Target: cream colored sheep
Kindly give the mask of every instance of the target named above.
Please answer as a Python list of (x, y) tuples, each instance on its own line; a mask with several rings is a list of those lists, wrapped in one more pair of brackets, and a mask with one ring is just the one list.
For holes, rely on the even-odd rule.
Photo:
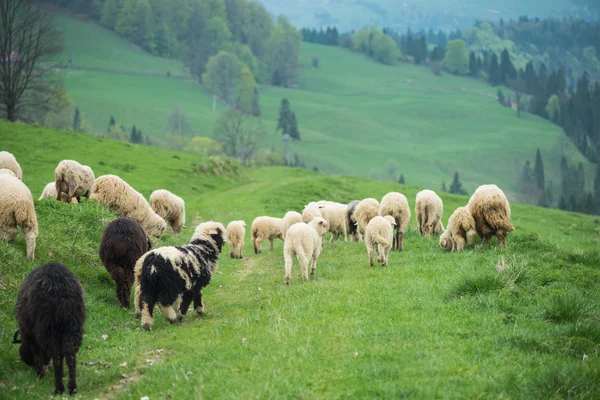
[[(58, 198), (57, 197), (56, 188), (55, 182), (49, 182), (45, 187), (41, 195), (38, 200), (42, 200), (43, 198), (50, 197), (54, 199)], [(62, 192), (61, 196), (63, 202), (66, 202), (66, 194)], [(72, 199), (71, 197), (71, 203), (75, 204), (77, 203), (77, 199), (73, 197)]]
[(313, 219), (318, 217), (322, 217), (320, 210), (316, 204), (312, 203), (304, 207), (302, 214), (302, 222), (307, 223), (307, 224)]
[(393, 235), (394, 227), (396, 224), (394, 217), (387, 215), (385, 216), (377, 216), (370, 220), (365, 231), (365, 242), (367, 249), (370, 265), (373, 266), (373, 252), (377, 253), (377, 261), (384, 267), (388, 265), (388, 257), (393, 244)]
[(330, 239), (330, 243), (335, 242), (341, 234), (347, 244), (348, 229), (347, 214), (348, 207), (344, 204), (334, 203), (328, 203), (319, 207), (322, 216), (328, 223), (328, 229), (332, 234)]
[(19, 164), (13, 154), (9, 152), (5, 151), (0, 151), (0, 169), (7, 169), (11, 170), (18, 179), (22, 180), (22, 170)]
[(299, 213), (295, 211), (288, 211), (284, 216), (282, 222), (282, 237), (284, 241), (285, 239), (287, 230), (293, 225), (298, 222), (302, 222), (302, 215)]
[(328, 228), (328, 224), (326, 220), (317, 216), (309, 224), (303, 223), (297, 223), (291, 226), (285, 239), (283, 252), (285, 263), (285, 283), (289, 284), (291, 279), (292, 259), (294, 253), (301, 267), (302, 276), (303, 280), (308, 280), (308, 269), (309, 261), (311, 264), (311, 274), (315, 274), (317, 260), (322, 250), (322, 238), (326, 233)]
[(473, 244), (473, 237), (476, 233), (475, 222), (469, 210), (465, 207), (458, 207), (449, 218), (446, 231), (440, 236), (439, 244), (445, 249), (449, 251), (463, 251), (465, 243), (470, 246)]
[(255, 254), (258, 254), (262, 252), (261, 242), (265, 240), (269, 241), (271, 251), (273, 248), (273, 239), (283, 239), (282, 230), (282, 224), (283, 220), (281, 218), (277, 218), (265, 216), (261, 216), (254, 219), (251, 226), (251, 239)]
[(230, 249), (230, 254), (231, 258), (238, 259), (242, 259), (242, 254), (244, 246), (246, 223), (242, 220), (237, 221), (232, 221), (227, 225), (226, 234), (226, 239)]
[(351, 218), (353, 222), (357, 224), (359, 235), (364, 233), (366, 228), (368, 224), (371, 219), (378, 215), (380, 206), (378, 201), (373, 198), (368, 198), (361, 201), (356, 207), (354, 212)]
[[(56, 200), (61, 201), (70, 202), (73, 197), (77, 198), (77, 201), (80, 202), (80, 196), (90, 197), (90, 191), (94, 183), (95, 178), (92, 169), (88, 166), (82, 165), (76, 161), (70, 160), (63, 160), (58, 165), (55, 170)], [(61, 196), (64, 193), (66, 197)]]
[(144, 197), (126, 182), (116, 175), (104, 175), (95, 180), (90, 198), (107, 207), (121, 217), (127, 216), (137, 221), (143, 227), (147, 234), (159, 237), (162, 235), (166, 227), (166, 222), (157, 214), (152, 209)]
[(436, 236), (440, 234), (442, 227), (441, 221), (443, 213), (443, 203), (441, 198), (432, 190), (422, 190), (416, 194), (415, 212), (418, 226), (421, 235), (430, 238), (430, 234), (432, 233)]
[(492, 236), (497, 236), (500, 247), (506, 247), (506, 233), (514, 230), (514, 226), (510, 223), (511, 213), (510, 205), (504, 193), (498, 186), (492, 184), (479, 186), (471, 197), (467, 206), (475, 222), (477, 233), (484, 242), (489, 242)]
[(38, 235), (38, 229), (37, 218), (31, 193), (27, 186), (20, 180), (12, 170), (2, 168), (0, 171), (0, 240), (8, 242), (13, 241), (16, 237), (18, 233), (18, 227), (20, 226), (26, 242), (27, 253), (27, 257), (30, 261), (34, 261), (35, 257), (36, 239)]
[(393, 241), (392, 249), (401, 252), (403, 249), (403, 236), (409, 224), (411, 214), (407, 199), (403, 194), (396, 192), (390, 192), (383, 197), (379, 210), (379, 216), (386, 216), (388, 215), (394, 218), (396, 225), (396, 234)]
[(153, 210), (167, 222), (168, 222), (172, 229), (174, 234), (180, 233), (185, 227), (185, 203), (183, 199), (167, 190), (161, 189), (153, 191), (150, 197), (150, 203)]

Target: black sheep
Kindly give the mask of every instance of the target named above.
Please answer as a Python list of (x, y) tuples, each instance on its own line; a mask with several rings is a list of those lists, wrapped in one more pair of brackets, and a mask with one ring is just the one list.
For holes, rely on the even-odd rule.
[(123, 217), (115, 220), (108, 224), (104, 231), (99, 251), (100, 258), (116, 284), (116, 295), (122, 307), (126, 308), (130, 308), (130, 294), (134, 279), (134, 269), (136, 261), (145, 253), (151, 250), (152, 242), (138, 222), (128, 217)]
[(156, 302), (165, 317), (172, 323), (180, 323), (190, 304), (193, 300), (195, 309), (198, 314), (204, 313), (201, 289), (208, 285), (216, 268), (224, 240), (225, 229), (221, 223), (211, 221), (198, 225), (189, 245), (183, 246), (170, 246), (158, 248), (147, 253), (138, 260), (135, 267), (135, 300), (136, 316), (142, 318), (142, 328), (150, 330), (153, 325), (153, 310)]
[(351, 217), (355, 210), (359, 202), (358, 200), (354, 200), (350, 202), (349, 201), (347, 208), (347, 215), (348, 225), (349, 227), (348, 234), (351, 235), (353, 241), (359, 241), (360, 235), (359, 237), (358, 228), (353, 220), (352, 222)]
[[(76, 393), (76, 355), (82, 343), (86, 310), (84, 300), (83, 290), (79, 279), (65, 266), (61, 264), (47, 264), (33, 270), (24, 280), (18, 292), (16, 304), (16, 312), (19, 329), (14, 336), (14, 343), (20, 343), (20, 357), (23, 362), (34, 368), (39, 378), (43, 377), (51, 359), (53, 363), (55, 382), (55, 395), (64, 393), (63, 376), (63, 361), (65, 357), (69, 371), (68, 389), (70, 394)], [(20, 333), (21, 339), (17, 339)]]

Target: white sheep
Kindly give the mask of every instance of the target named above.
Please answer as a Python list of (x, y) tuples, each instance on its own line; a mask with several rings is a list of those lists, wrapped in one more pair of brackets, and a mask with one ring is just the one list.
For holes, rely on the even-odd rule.
[(283, 220), (281, 218), (277, 218), (265, 216), (261, 216), (254, 219), (251, 226), (251, 237), (253, 248), (256, 255), (262, 252), (261, 244), (263, 240), (268, 240), (270, 244), (270, 249), (273, 250), (273, 239), (283, 239), (282, 228), (282, 224)]
[(430, 238), (430, 234), (439, 235), (443, 227), (441, 221), (443, 213), (443, 203), (441, 198), (432, 190), (422, 190), (416, 194), (415, 212), (418, 226), (421, 235)]
[[(54, 180), (53, 182), (49, 182), (44, 188), (42, 193), (38, 200), (41, 200), (47, 197), (49, 197), (55, 199), (57, 198), (56, 187)], [(61, 196), (63, 202), (66, 202), (66, 194), (62, 192)], [(71, 203), (75, 204), (77, 203), (77, 199), (73, 197), (72, 199), (71, 197)]]
[(315, 274), (317, 260), (322, 250), (322, 238), (326, 233), (328, 228), (328, 224), (326, 220), (317, 216), (308, 224), (300, 222), (291, 226), (285, 239), (283, 252), (285, 263), (285, 283), (289, 284), (291, 279), (292, 259), (294, 253), (301, 267), (302, 278), (308, 281), (308, 265), (311, 264), (311, 274)]
[[(85, 166), (74, 160), (63, 160), (58, 165), (55, 170), (56, 200), (70, 203), (73, 197), (77, 198), (77, 201), (80, 202), (80, 197), (83, 196), (89, 198), (91, 189), (94, 183), (95, 178), (92, 170), (89, 166)], [(63, 192), (66, 196), (62, 196)]]
[(0, 240), (8, 242), (13, 241), (16, 237), (18, 233), (18, 227), (20, 226), (26, 242), (27, 253), (27, 257), (30, 261), (34, 261), (35, 257), (36, 239), (38, 235), (38, 229), (37, 218), (31, 193), (27, 186), (20, 180), (12, 170), (4, 168), (0, 170)]
[(322, 217), (322, 215), (317, 205), (313, 203), (309, 203), (311, 204), (305, 206), (302, 213), (302, 222), (307, 223), (307, 224), (313, 219), (318, 217)]
[(384, 267), (388, 265), (388, 257), (393, 244), (393, 231), (396, 224), (394, 217), (387, 215), (385, 216), (377, 216), (370, 220), (365, 231), (365, 235), (364, 239), (367, 249), (370, 265), (373, 266), (373, 253), (377, 253), (377, 261)]
[(167, 222), (168, 222), (172, 229), (174, 234), (180, 233), (185, 227), (185, 203), (183, 199), (167, 190), (159, 189), (151, 193), (150, 200), (150, 204), (153, 210)]
[(348, 207), (344, 204), (334, 203), (329, 203), (324, 205), (320, 205), (319, 209), (323, 217), (328, 223), (328, 229), (332, 234), (330, 239), (330, 243), (335, 242), (341, 234), (344, 238), (344, 242), (347, 242), (348, 231), (347, 212)]
[(465, 244), (465, 243), (470, 246), (473, 244), (473, 237), (476, 233), (475, 222), (469, 210), (465, 207), (458, 207), (450, 217), (447, 224), (447, 228), (440, 237), (439, 243), (445, 250), (462, 252)]
[(104, 175), (95, 180), (90, 198), (108, 207), (120, 217), (128, 216), (137, 221), (143, 227), (147, 234), (159, 237), (162, 235), (166, 227), (166, 223), (163, 218), (154, 212), (144, 197), (126, 182), (116, 175)]
[(226, 240), (229, 246), (230, 250), (230, 254), (231, 258), (238, 259), (242, 259), (242, 254), (244, 246), (246, 223), (242, 220), (237, 221), (232, 221), (227, 225), (226, 232)]
[(22, 180), (22, 170), (19, 164), (13, 154), (9, 152), (5, 151), (0, 151), (0, 169), (7, 169), (11, 170), (18, 179)]
[(390, 192), (383, 197), (379, 210), (379, 215), (384, 217), (388, 215), (394, 217), (396, 229), (396, 234), (393, 241), (392, 249), (398, 250), (400, 253), (403, 249), (403, 236), (409, 224), (411, 214), (407, 199), (403, 194), (396, 192)]
[(352, 221), (356, 223), (358, 228), (359, 236), (364, 233), (367, 226), (370, 220), (379, 214), (379, 210), (380, 206), (378, 201), (373, 198), (367, 198), (360, 201), (351, 217)]
[(282, 220), (282, 237), (284, 241), (285, 239), (287, 230), (293, 225), (298, 222), (302, 222), (302, 215), (299, 213), (295, 211), (288, 211), (284, 216)]
[(497, 236), (500, 247), (506, 247), (506, 233), (514, 230), (514, 226), (510, 222), (511, 212), (510, 205), (504, 193), (498, 186), (492, 184), (479, 186), (471, 197), (467, 206), (475, 222), (477, 233), (484, 242), (489, 242), (492, 236)]

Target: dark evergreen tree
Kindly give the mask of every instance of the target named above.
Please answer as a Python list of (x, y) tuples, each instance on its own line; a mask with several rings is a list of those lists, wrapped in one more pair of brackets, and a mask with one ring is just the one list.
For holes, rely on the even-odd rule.
[(502, 76), (499, 63), (496, 54), (493, 54), (491, 58), (489, 71), (488, 76), (488, 81), (492, 86), (496, 86), (502, 83)]
[(460, 181), (459, 174), (457, 170), (454, 175), (453, 181), (450, 187), (449, 192), (454, 194), (465, 195), (467, 194)]
[(517, 72), (515, 68), (510, 59), (510, 55), (507, 49), (504, 49), (501, 54), (500, 67), (500, 71), (501, 76), (500, 83), (508, 84), (510, 79), (517, 79)]
[(471, 51), (469, 55), (469, 71), (470, 75), (474, 77), (478, 77), (479, 75), (479, 65), (475, 53)]
[(299, 133), (296, 117), (295, 112), (291, 112), (290, 114), (289, 125), (289, 136), (293, 139), (297, 141), (301, 140), (300, 139), (300, 131)]
[(116, 122), (113, 116), (111, 114), (108, 127), (108, 132), (110, 132), (111, 128), (116, 125)]
[(538, 148), (536, 153), (536, 157), (534, 169), (534, 175), (536, 184), (538, 189), (542, 191), (546, 190), (545, 189), (545, 184), (544, 167), (543, 162), (539, 148)]
[(252, 115), (258, 117), (262, 116), (261, 115), (260, 105), (259, 96), (259, 92), (256, 86), (255, 85), (254, 90), (252, 102)]
[(398, 182), (400, 184), (405, 184), (405, 179), (403, 174), (401, 172)]
[(445, 55), (445, 50), (442, 46), (438, 45), (437, 47), (436, 45), (432, 51), (430, 58), (433, 62), (437, 61), (441, 61), (444, 59)]
[(81, 131), (81, 116), (78, 107), (75, 108), (75, 109), (72, 127), (73, 130), (78, 132)]

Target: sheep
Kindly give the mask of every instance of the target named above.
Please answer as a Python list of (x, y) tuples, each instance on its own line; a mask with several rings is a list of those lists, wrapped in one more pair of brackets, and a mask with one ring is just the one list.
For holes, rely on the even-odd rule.
[[(47, 197), (50, 197), (55, 199), (57, 198), (56, 187), (55, 182), (53, 181), (47, 184), (44, 188), (42, 193), (38, 200), (41, 200)], [(61, 193), (61, 201), (66, 202), (66, 195), (65, 193)], [(77, 199), (73, 197), (72, 199), (71, 197), (71, 203), (75, 204), (76, 202), (77, 204)]]
[(359, 242), (362, 238), (360, 233), (356, 225), (352, 219), (352, 216), (355, 210), (357, 205), (359, 204), (359, 200), (353, 200), (348, 203), (347, 208), (347, 214), (348, 234), (352, 237), (352, 241)]
[(456, 251), (460, 252), (464, 250), (465, 241), (470, 247), (473, 243), (473, 237), (476, 233), (475, 222), (469, 210), (465, 207), (458, 207), (450, 217), (448, 221), (447, 228), (440, 237), (439, 242), (443, 248), (449, 251)]
[(18, 233), (18, 226), (20, 226), (26, 241), (27, 255), (28, 260), (34, 261), (35, 257), (36, 239), (38, 235), (38, 227), (37, 218), (31, 193), (27, 186), (19, 179), (12, 170), (2, 168), (0, 171), (0, 240), (8, 242), (13, 241), (16, 237)]
[(238, 221), (232, 221), (227, 225), (226, 232), (226, 240), (229, 246), (230, 250), (230, 254), (231, 258), (238, 259), (242, 259), (242, 254), (244, 246), (245, 233), (246, 223), (242, 220)]
[(253, 248), (256, 255), (262, 252), (261, 243), (265, 240), (269, 240), (271, 250), (273, 250), (273, 239), (283, 239), (282, 228), (283, 219), (265, 216), (261, 216), (254, 219), (251, 226), (251, 237)]
[(441, 198), (432, 190), (422, 190), (416, 194), (415, 213), (421, 236), (424, 236), (429, 239), (432, 232), (435, 236), (439, 235), (442, 229), (441, 219), (443, 214), (443, 203)]
[(115, 175), (104, 175), (95, 180), (90, 198), (103, 205), (107, 206), (120, 217), (128, 216), (137, 221), (149, 235), (160, 237), (163, 233), (166, 227), (166, 223), (163, 218), (154, 212), (144, 197), (121, 178)]
[[(92, 169), (88, 166), (84, 166), (76, 161), (70, 160), (63, 160), (58, 165), (55, 170), (56, 199), (59, 201), (65, 200), (69, 204), (74, 196), (79, 203), (81, 195), (90, 198), (90, 190), (94, 183), (95, 178)], [(66, 197), (61, 196), (64, 193)]]
[(348, 231), (347, 212), (347, 205), (336, 203), (329, 203), (329, 204), (318, 206), (323, 217), (328, 223), (328, 229), (332, 234), (329, 242), (332, 243), (336, 241), (341, 234), (344, 238), (344, 242), (347, 242)]
[(282, 237), (284, 241), (285, 239), (287, 230), (293, 225), (298, 222), (302, 222), (302, 216), (300, 213), (293, 211), (289, 211), (284, 215), (282, 223)]
[(121, 217), (109, 223), (104, 230), (99, 250), (99, 255), (103, 264), (115, 282), (115, 291), (121, 307), (129, 309), (131, 288), (134, 282), (134, 267), (137, 260), (145, 253), (151, 250), (152, 246), (152, 242), (138, 222), (128, 217)]
[(392, 249), (401, 252), (403, 249), (403, 236), (409, 224), (411, 214), (407, 199), (403, 194), (396, 192), (390, 192), (383, 197), (379, 210), (379, 215), (384, 216), (389, 215), (393, 217), (395, 221), (396, 230), (396, 234), (393, 241)]
[(19, 329), (15, 332), (13, 343), (20, 344), (19, 352), (21, 360), (35, 370), (40, 379), (45, 375), (50, 359), (53, 363), (55, 383), (55, 395), (64, 393), (63, 374), (63, 362), (65, 358), (69, 371), (69, 377), (67, 387), (71, 395), (77, 392), (76, 375), (76, 356), (82, 342), (86, 313), (83, 289), (79, 279), (63, 264), (46, 264), (31, 271), (24, 280), (19, 289), (16, 302), (16, 315)]
[(150, 197), (150, 203), (153, 210), (167, 222), (168, 222), (172, 229), (174, 234), (180, 233), (182, 229), (187, 228), (184, 226), (185, 222), (185, 203), (183, 199), (166, 190), (160, 189), (162, 190), (155, 190)]
[(313, 219), (318, 217), (322, 217), (320, 210), (316, 204), (312, 203), (304, 207), (302, 214), (302, 222), (307, 223), (307, 224)]
[(370, 220), (365, 231), (365, 235), (364, 239), (366, 244), (369, 261), (371, 266), (373, 266), (373, 252), (375, 251), (377, 255), (377, 261), (384, 267), (388, 265), (388, 259), (389, 253), (393, 246), (393, 233), (396, 222), (395, 218), (389, 215), (384, 216), (377, 216)]
[(504, 193), (498, 186), (492, 184), (479, 186), (470, 198), (467, 207), (474, 219), (477, 232), (483, 242), (489, 242), (492, 236), (497, 236), (500, 247), (506, 248), (506, 233), (514, 230), (514, 226), (510, 222), (511, 212), (510, 205)]
[(380, 206), (378, 201), (373, 198), (367, 198), (359, 202), (354, 211), (351, 217), (352, 221), (356, 223), (358, 229), (359, 235), (364, 234), (367, 225), (371, 219), (378, 215)]
[(311, 264), (311, 274), (316, 273), (316, 262), (322, 250), (322, 237), (326, 234), (328, 227), (328, 222), (324, 219), (320, 217), (316, 217), (308, 224), (301, 222), (291, 226), (285, 239), (283, 252), (285, 263), (285, 283), (289, 285), (291, 277), (292, 261), (292, 256), (296, 254), (297, 259), (300, 264), (302, 273), (303, 280), (308, 280), (308, 269), (309, 261)]
[(18, 179), (22, 181), (22, 170), (19, 164), (13, 154), (9, 152), (5, 151), (0, 151), (0, 169), (7, 169), (11, 170)]
[(193, 299), (195, 311), (199, 314), (204, 314), (204, 308), (201, 289), (208, 285), (217, 267), (218, 260), (225, 240), (225, 228), (220, 222), (208, 221), (197, 226), (189, 244), (182, 246), (161, 247), (146, 253), (137, 261), (134, 271), (135, 277), (135, 298), (136, 316), (141, 319), (142, 327), (147, 330), (151, 330), (153, 325), (153, 312), (154, 306), (157, 302), (160, 310), (170, 323), (177, 324), (181, 323), (183, 317), (187, 312), (190, 304)]

